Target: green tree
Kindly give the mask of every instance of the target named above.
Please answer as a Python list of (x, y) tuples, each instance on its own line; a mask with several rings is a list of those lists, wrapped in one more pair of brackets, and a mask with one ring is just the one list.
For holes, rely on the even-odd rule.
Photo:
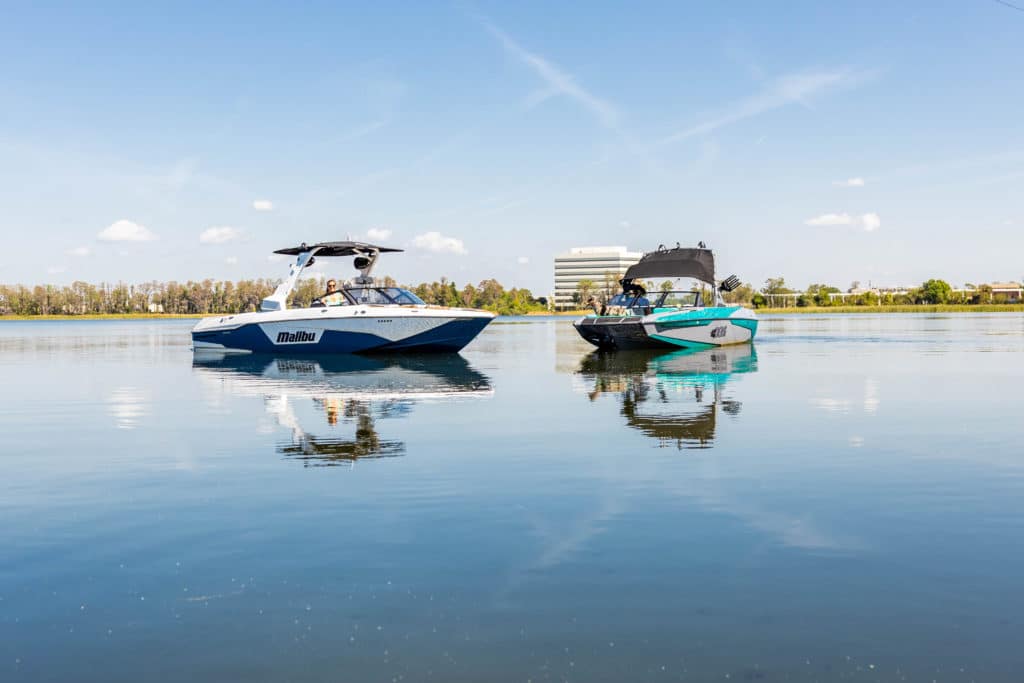
[(830, 306), (832, 303), (832, 297), (828, 296), (832, 293), (840, 293), (839, 288), (823, 284), (812, 284), (808, 286), (806, 293), (813, 305), (820, 306)]
[(794, 291), (786, 287), (784, 277), (768, 278), (761, 290), (762, 294), (789, 294)]
[(945, 303), (949, 300), (952, 290), (951, 286), (943, 280), (937, 279), (930, 279), (922, 284), (920, 291), (920, 295), (923, 302), (931, 304), (941, 304)]
[(594, 289), (594, 282), (589, 279), (581, 279), (576, 286), (576, 291), (579, 296), (578, 299), (578, 303), (585, 303), (593, 293)]
[(723, 298), (727, 303), (740, 304), (751, 304), (755, 292), (752, 284), (748, 283), (744, 283), (732, 291), (723, 293)]

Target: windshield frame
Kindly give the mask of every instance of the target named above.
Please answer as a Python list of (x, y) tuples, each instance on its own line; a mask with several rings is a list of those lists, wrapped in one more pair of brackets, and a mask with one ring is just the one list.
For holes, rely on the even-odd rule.
[[(349, 285), (342, 288), (341, 290), (352, 305), (388, 305), (411, 306), (425, 306), (426, 304), (410, 290), (400, 287), (386, 287), (371, 285)], [(356, 290), (372, 290), (386, 301), (364, 302), (359, 301), (355, 293)], [(399, 301), (400, 296), (407, 296), (411, 301)], [(397, 293), (392, 294), (389, 289)]]
[[(654, 304), (654, 308), (700, 308), (704, 306), (702, 294), (700, 290), (673, 290), (662, 291)], [(668, 297), (674, 295), (693, 295), (693, 304), (686, 304), (682, 306), (674, 305), (665, 306), (665, 301)]]

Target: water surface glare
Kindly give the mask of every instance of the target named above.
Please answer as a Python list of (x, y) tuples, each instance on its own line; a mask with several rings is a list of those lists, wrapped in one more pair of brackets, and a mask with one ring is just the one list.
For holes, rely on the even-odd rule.
[(188, 321), (0, 322), (0, 681), (625, 681), (1024, 681), (1024, 403), (1024, 314), (777, 316), (763, 321), (756, 345), (689, 354), (596, 353), (576, 336), (568, 319), (500, 319), (458, 356), (349, 358), (193, 357)]

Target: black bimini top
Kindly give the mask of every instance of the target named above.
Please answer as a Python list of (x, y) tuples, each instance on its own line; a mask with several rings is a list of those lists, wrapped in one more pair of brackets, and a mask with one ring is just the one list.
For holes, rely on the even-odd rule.
[(333, 242), (324, 242), (311, 245), (303, 243), (299, 246), (275, 250), (276, 254), (295, 255), (316, 250), (316, 257), (340, 257), (354, 255), (362, 255), (371, 252), (385, 253), (403, 251), (402, 249), (386, 247), (361, 242), (349, 241), (337, 241)]
[(645, 254), (639, 262), (627, 269), (623, 279), (628, 281), (640, 278), (670, 278), (691, 277), (707, 283), (713, 283), (715, 270), (713, 253), (708, 248), (687, 248), (677, 247), (670, 249), (661, 249)]

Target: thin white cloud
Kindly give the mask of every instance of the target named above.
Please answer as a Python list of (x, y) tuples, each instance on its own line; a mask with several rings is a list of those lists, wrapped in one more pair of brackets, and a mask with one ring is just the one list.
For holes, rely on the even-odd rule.
[(517, 263), (520, 265), (528, 265), (530, 260), (528, 256), (519, 256), (517, 259)]
[(62, 273), (66, 271), (66, 267), (59, 265), (55, 265), (47, 267), (47, 274), (58, 274)]
[(881, 225), (881, 221), (879, 215), (876, 213), (867, 213), (861, 216), (861, 223), (864, 230), (870, 232), (877, 230)]
[(199, 242), (205, 244), (223, 244), (238, 239), (242, 234), (239, 229), (229, 226), (211, 226), (202, 232), (199, 236)]
[(805, 224), (809, 226), (819, 227), (832, 226), (844, 226), (853, 224), (854, 219), (850, 214), (846, 213), (840, 214), (831, 213), (818, 216), (807, 220)]
[(413, 244), (416, 248), (435, 253), (449, 253), (463, 255), (468, 253), (462, 240), (453, 237), (445, 236), (440, 233), (435, 231), (431, 231), (417, 236), (413, 240)]
[(663, 144), (674, 143), (693, 137), (707, 134), (719, 128), (795, 103), (805, 103), (806, 99), (824, 90), (860, 80), (864, 75), (846, 69), (832, 70), (810, 71), (785, 75), (775, 80), (762, 92), (734, 103), (707, 120), (667, 136), (662, 140)]
[(528, 106), (534, 106), (554, 95), (564, 95), (574, 100), (593, 114), (606, 126), (612, 128), (616, 126), (619, 114), (613, 105), (591, 93), (583, 87), (569, 74), (542, 56), (527, 50), (494, 24), (486, 20), (480, 20), (486, 30), (499, 40), (505, 51), (530, 68), (545, 84), (545, 88), (528, 97)]
[(235, 256), (229, 256), (224, 259), (225, 264), (230, 265), (234, 265), (238, 263), (238, 258)]
[(274, 207), (273, 203), (269, 200), (263, 199), (253, 201), (252, 206), (254, 210), (262, 212), (267, 212), (272, 211)]
[(863, 177), (853, 177), (840, 181), (835, 181), (831, 184), (838, 187), (864, 187), (866, 183)]
[(823, 214), (805, 221), (805, 225), (816, 227), (853, 226), (858, 226), (869, 232), (877, 230), (881, 225), (880, 216), (876, 213), (871, 212), (859, 216), (855, 216), (848, 213), (833, 213)]
[(129, 220), (123, 219), (117, 221), (106, 228), (98, 234), (98, 239), (105, 241), (124, 241), (133, 242), (152, 241), (157, 239), (156, 235), (150, 231), (147, 227)]
[(80, 246), (75, 248), (74, 248), (67, 251), (68, 254), (73, 256), (84, 257), (91, 255), (92, 251), (88, 246)]
[(390, 229), (378, 228), (372, 228), (367, 231), (367, 235), (369, 239), (383, 241), (389, 239), (393, 233)]

